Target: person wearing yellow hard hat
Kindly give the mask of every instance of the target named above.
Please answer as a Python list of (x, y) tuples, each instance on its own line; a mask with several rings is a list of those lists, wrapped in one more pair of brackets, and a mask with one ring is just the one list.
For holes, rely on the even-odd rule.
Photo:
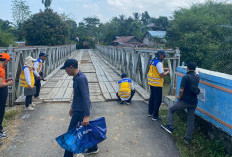
[[(14, 84), (14, 80), (15, 79), (11, 78), (6, 79), (5, 76), (6, 75), (5, 68), (10, 60), (10, 55), (6, 53), (1, 53), (0, 56), (0, 139), (3, 139), (7, 137), (6, 131), (3, 127), (2, 125), (4, 113), (5, 113), (5, 109), (8, 93), (8, 86), (12, 86)], [(1, 141), (0, 143), (0, 147), (2, 145)]]

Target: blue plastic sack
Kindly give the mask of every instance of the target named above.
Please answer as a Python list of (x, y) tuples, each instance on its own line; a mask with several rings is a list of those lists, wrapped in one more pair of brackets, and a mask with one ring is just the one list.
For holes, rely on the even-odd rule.
[(101, 118), (91, 121), (89, 121), (89, 125), (85, 126), (81, 126), (77, 128), (75, 128), (60, 136), (56, 138), (56, 140), (60, 146), (66, 150), (67, 150), (74, 153), (75, 154), (83, 153), (85, 150), (94, 146), (106, 139), (106, 133), (107, 131), (105, 119), (106, 118), (102, 117)]

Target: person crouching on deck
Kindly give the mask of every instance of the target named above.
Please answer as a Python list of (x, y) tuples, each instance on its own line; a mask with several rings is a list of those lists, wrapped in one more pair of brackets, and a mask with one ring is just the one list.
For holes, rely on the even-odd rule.
[(123, 73), (121, 76), (122, 80), (119, 81), (117, 85), (117, 91), (116, 95), (121, 104), (123, 104), (124, 100), (127, 104), (131, 104), (129, 103), (131, 102), (133, 95), (134, 97), (135, 89), (133, 85), (133, 83), (131, 79), (127, 78), (127, 74)]
[(26, 96), (25, 103), (25, 109), (28, 110), (34, 110), (34, 104), (32, 104), (32, 98), (35, 93), (36, 93), (36, 89), (34, 85), (34, 71), (33, 64), (35, 60), (31, 56), (27, 56), (29, 57), (26, 57), (24, 65), (22, 69), (22, 71), (20, 77), (20, 84), (23, 88), (24, 86), (24, 95)]

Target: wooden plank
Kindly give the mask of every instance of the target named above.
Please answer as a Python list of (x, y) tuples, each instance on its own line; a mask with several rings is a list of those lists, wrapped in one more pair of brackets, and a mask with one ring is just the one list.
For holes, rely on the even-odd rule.
[(107, 93), (105, 92), (104, 91), (103, 96), (106, 100), (111, 100), (111, 96), (110, 93)]
[(102, 76), (103, 82), (108, 82), (109, 80), (105, 77), (107, 76)]
[(114, 93), (110, 93), (111, 97), (111, 100), (117, 100), (118, 99), (115, 92)]
[(67, 88), (65, 93), (63, 97), (63, 99), (70, 99), (71, 100), (72, 99), (73, 89), (74, 88)]
[(115, 82), (110, 82), (115, 92), (117, 92), (117, 83)]
[(150, 95), (149, 94), (146, 90), (139, 86), (137, 83), (133, 82), (135, 87), (135, 89), (138, 93), (138, 94), (144, 98), (145, 100), (149, 100)]
[(60, 88), (62, 86), (63, 80), (59, 80), (55, 85), (54, 87), (56, 88)]
[(110, 82), (104, 82), (109, 92), (110, 93), (114, 93), (115, 91), (112, 86)]
[(41, 94), (47, 94), (51, 92), (52, 88), (41, 88), (40, 93)]
[(85, 73), (86, 76), (89, 83), (94, 82), (96, 82), (97, 84), (98, 80), (96, 74), (97, 73)]
[(99, 82), (99, 83), (102, 93), (109, 93), (109, 92), (104, 82)]
[(69, 85), (70, 80), (64, 80), (61, 87), (63, 88), (67, 88)]
[(60, 89), (58, 88), (52, 88), (52, 89), (48, 96), (48, 99), (53, 99), (57, 93), (57, 91)]
[(103, 82), (104, 81), (101, 75), (97, 75), (98, 82)]
[(104, 99), (102, 95), (95, 96), (91, 96), (90, 94), (90, 98), (91, 102), (100, 102), (104, 101)]
[(55, 86), (56, 82), (48, 82), (41, 88), (53, 88)]
[(110, 82), (114, 81), (112, 77), (111, 78), (110, 74), (105, 72), (106, 76), (109, 82), (110, 80)]
[(70, 80), (69, 83), (68, 88), (73, 88), (73, 80)]

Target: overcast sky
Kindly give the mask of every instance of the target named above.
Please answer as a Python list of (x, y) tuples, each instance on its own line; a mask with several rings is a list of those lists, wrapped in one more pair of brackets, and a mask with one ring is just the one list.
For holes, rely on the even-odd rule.
[[(137, 12), (141, 13), (147, 10), (151, 17), (168, 16), (168, 17), (172, 16), (173, 12), (174, 11), (182, 7), (187, 8), (195, 3), (202, 3), (206, 0), (52, 0), (51, 8), (55, 11), (59, 13), (64, 13), (73, 19), (77, 22), (83, 21), (83, 18), (96, 16), (100, 18), (101, 22), (106, 22), (113, 17), (120, 15), (132, 16), (132, 13)], [(12, 21), (12, 17), (11, 8), (12, 3), (11, 0), (0, 0), (0, 18), (6, 20)], [(44, 10), (44, 7), (41, 2), (43, 0), (25, 0), (29, 6), (33, 14), (38, 13), (40, 9)], [(214, 0), (219, 2), (226, 1), (224, 0)], [(232, 3), (232, 0), (227, 0), (228, 3)]]

